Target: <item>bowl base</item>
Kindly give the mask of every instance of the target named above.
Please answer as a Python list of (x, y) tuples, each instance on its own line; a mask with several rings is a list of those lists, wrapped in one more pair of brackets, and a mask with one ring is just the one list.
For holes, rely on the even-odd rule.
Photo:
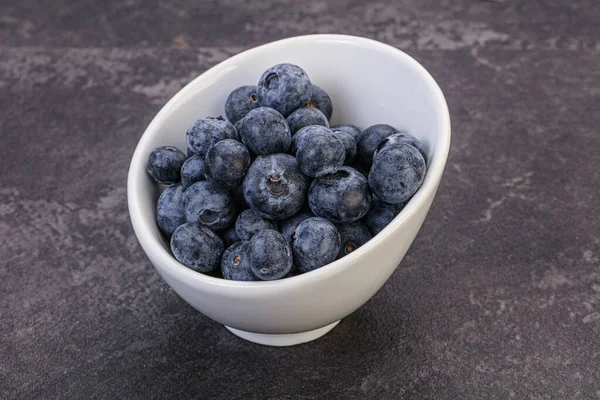
[(323, 336), (333, 329), (341, 321), (339, 320), (329, 325), (313, 330), (304, 332), (289, 334), (265, 334), (249, 332), (240, 330), (226, 326), (225, 327), (236, 336), (251, 342), (263, 345), (280, 347), (287, 346), (291, 346), (312, 341)]

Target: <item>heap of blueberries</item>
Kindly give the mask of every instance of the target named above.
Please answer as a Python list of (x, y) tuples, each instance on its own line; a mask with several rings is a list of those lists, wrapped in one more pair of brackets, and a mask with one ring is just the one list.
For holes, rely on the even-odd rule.
[(220, 269), (224, 278), (243, 281), (279, 279), (314, 270), (350, 253), (379, 233), (401, 210), (422, 184), (426, 171), (426, 152), (417, 138), (385, 124), (374, 125), (362, 131), (354, 125), (329, 126), (333, 109), (331, 99), (325, 91), (312, 83), (303, 68), (290, 64), (278, 64), (267, 70), (256, 85), (236, 88), (228, 97), (225, 105), (226, 121), (223, 117), (198, 119), (186, 132), (187, 154), (170, 145), (152, 150), (147, 163), (147, 172), (158, 183), (171, 185), (160, 194), (157, 206), (157, 223), (162, 232), (169, 238), (172, 253), (179, 262), (198, 272), (211, 273)]

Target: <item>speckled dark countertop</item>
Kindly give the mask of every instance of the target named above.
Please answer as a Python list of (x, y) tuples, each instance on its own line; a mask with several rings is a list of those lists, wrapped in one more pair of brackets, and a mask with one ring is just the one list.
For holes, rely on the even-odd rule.
[[(0, 397), (8, 399), (177, 398), (230, 399), (591, 399), (600, 397), (600, 7), (596, 0), (568, 1), (360, 1), (240, 2), (140, 1), (15, 1), (0, 2)], [(367, 304), (319, 341), (291, 348), (267, 348), (245, 342), (189, 307), (161, 280), (140, 249), (129, 222), (126, 201), (126, 171), (136, 143), (156, 111), (186, 82), (220, 61), (244, 49), (280, 38), (315, 32), (348, 33), (374, 38), (405, 50), (419, 60), (439, 82), (452, 112), (453, 143), (445, 175), (429, 216), (407, 256), (385, 287)]]

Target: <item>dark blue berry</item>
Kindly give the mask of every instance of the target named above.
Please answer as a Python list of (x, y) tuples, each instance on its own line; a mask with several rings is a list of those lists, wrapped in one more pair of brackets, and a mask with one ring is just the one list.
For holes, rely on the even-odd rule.
[(315, 217), (314, 213), (308, 208), (304, 208), (294, 215), (280, 222), (280, 231), (287, 241), (291, 244), (292, 242), (292, 236), (300, 223), (309, 218)]
[(184, 190), (181, 184), (176, 184), (165, 189), (160, 196), (157, 203), (157, 223), (162, 232), (166, 235), (170, 237), (179, 226), (187, 222), (186, 219), (182, 199)]
[(235, 127), (228, 121), (221, 117), (214, 118), (210, 117), (204, 119), (200, 119), (194, 122), (188, 129), (186, 133), (186, 140), (188, 148), (192, 152), (201, 156), (204, 157), (210, 148), (220, 141), (226, 139), (235, 139), (237, 135)]
[(228, 120), (233, 124), (237, 123), (240, 120), (250, 111), (255, 108), (259, 107), (257, 91), (257, 86), (241, 86), (231, 92), (226, 101), (225, 106), (225, 112)]
[(250, 240), (254, 234), (266, 229), (278, 230), (278, 227), (275, 221), (265, 219), (259, 215), (256, 211), (249, 209), (242, 212), (238, 217), (235, 223), (235, 231), (242, 240)]
[(300, 223), (293, 234), (292, 245), (295, 265), (300, 272), (304, 273), (321, 267), (335, 260), (340, 250), (341, 240), (340, 235), (336, 227), (330, 222), (322, 218), (317, 217), (313, 218), (309, 218)]
[(224, 248), (222, 240), (213, 231), (198, 224), (190, 222), (182, 225), (176, 229), (171, 238), (170, 244), (173, 254), (178, 261), (189, 268), (198, 272), (206, 273), (214, 270), (219, 264)]
[(374, 125), (364, 130), (361, 135), (357, 143), (357, 156), (356, 158), (359, 164), (366, 170), (370, 170), (373, 158), (373, 155), (379, 143), (389, 136), (398, 132), (394, 127), (384, 124), (377, 124), (379, 125)]
[(181, 169), (181, 182), (185, 190), (194, 183), (205, 179), (205, 167), (204, 158), (198, 155), (191, 155), (184, 163)]
[(333, 107), (331, 99), (327, 93), (323, 89), (318, 86), (313, 84), (312, 87), (312, 94), (309, 106), (319, 109), (326, 117), (330, 121), (333, 111)]
[(259, 107), (249, 112), (242, 120), (240, 130), (240, 135), (243, 142), (253, 156), (274, 154), (287, 152), (291, 143), (291, 134), (285, 118), (278, 112), (272, 108), (264, 107)]
[(238, 241), (227, 248), (224, 252), (221, 261), (221, 270), (224, 279), (242, 281), (254, 281), (259, 280), (253, 275), (250, 264), (251, 261), (250, 256), (250, 245), (248, 241)]
[(393, 204), (399, 204), (405, 202), (411, 198), (421, 185), (424, 179), (426, 171), (426, 166), (425, 161), (419, 151), (413, 146), (406, 144), (390, 144), (378, 151), (368, 176), (369, 186), (375, 195), (385, 202)]
[(308, 200), (311, 210), (318, 216), (339, 224), (346, 224), (357, 220), (363, 217), (369, 211), (372, 196), (369, 190), (367, 180), (364, 176), (354, 169), (350, 167), (344, 166), (335, 173), (324, 176), (313, 181), (309, 189)]
[(286, 120), (293, 136), (297, 131), (306, 126), (317, 125), (323, 126), (329, 128), (329, 123), (326, 117), (322, 112), (317, 109), (313, 107), (303, 107), (296, 110), (288, 116)]
[(292, 251), (290, 246), (285, 239), (279, 232), (272, 230), (262, 230), (254, 235), (250, 241), (250, 248), (251, 270), (256, 277), (262, 280), (273, 280), (283, 278), (291, 269), (293, 264)]
[(297, 133), (299, 133), (305, 130), (309, 133), (302, 133), (302, 139), (295, 141), (297, 149), (296, 154), (297, 163), (300, 169), (305, 175), (312, 177), (318, 177), (336, 172), (343, 164), (345, 156), (345, 148), (343, 142), (334, 135), (332, 131), (325, 127), (316, 125), (303, 128)]
[(393, 204), (383, 203), (377, 196), (373, 196), (371, 207), (369, 211), (362, 220), (369, 229), (372, 234), (376, 235), (384, 229), (400, 212), (407, 203)]
[(334, 131), (342, 131), (347, 133), (351, 135), (357, 144), (359, 140), (362, 130), (356, 126), (355, 125), (347, 124), (343, 124), (341, 125), (332, 126), (331, 129)]
[(250, 167), (243, 182), (244, 188), (244, 196), (248, 205), (263, 217), (269, 219), (280, 220), (290, 217), (300, 210), (305, 201), (308, 187), (308, 178), (302, 174), (298, 168), (295, 158), (286, 154), (274, 154), (267, 156), (259, 156)]
[(205, 157), (205, 175), (208, 180), (213, 181), (217, 183), (227, 190), (231, 190), (240, 185), (250, 165), (251, 161), (250, 154), (245, 146), (238, 141), (231, 139), (225, 139), (215, 144), (208, 152)]
[(232, 244), (241, 240), (237, 234), (235, 230), (235, 226), (230, 226), (221, 236), (226, 247), (230, 246)]
[(188, 157), (180, 150), (172, 146), (164, 146), (153, 149), (148, 158), (146, 168), (147, 172), (156, 182), (166, 184), (173, 184), (180, 181), (180, 176), (181, 168)]
[(235, 216), (235, 210), (231, 198), (227, 192), (216, 183), (207, 181), (201, 181), (193, 184), (184, 192), (183, 199), (183, 203), (187, 221), (190, 222), (196, 222), (216, 232), (220, 232), (224, 230), (233, 223)]
[(341, 140), (344, 145), (345, 150), (345, 154), (344, 165), (351, 165), (354, 161), (356, 154), (356, 143), (354, 139), (351, 135), (346, 132), (342, 131), (333, 131), (334, 136)]
[(296, 65), (283, 63), (276, 65), (268, 69), (261, 77), (258, 84), (258, 96), (260, 105), (273, 108), (286, 117), (296, 109), (307, 105), (311, 99), (312, 93), (312, 85), (308, 76), (304, 70)]
[(349, 254), (360, 247), (371, 239), (372, 235), (366, 225), (359, 221), (356, 221), (351, 223), (342, 225), (336, 225), (340, 235), (341, 243), (340, 251), (337, 258), (341, 258)]
[(390, 136), (385, 139), (379, 144), (375, 153), (383, 148), (388, 145), (402, 143), (410, 145), (416, 148), (423, 157), (427, 164), (427, 154), (425, 150), (424, 146), (420, 140), (412, 135), (406, 133), (400, 132), (402, 133), (397, 133)]

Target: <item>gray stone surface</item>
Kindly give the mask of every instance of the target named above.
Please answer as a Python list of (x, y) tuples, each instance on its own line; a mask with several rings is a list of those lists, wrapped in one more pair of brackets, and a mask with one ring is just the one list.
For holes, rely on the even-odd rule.
[[(310, 0), (288, 4), (272, 0), (260, 2), (118, 1), (20, 1), (0, 2), (0, 391), (6, 399), (178, 398), (261, 399), (591, 399), (600, 397), (600, 32), (600, 9), (596, 1), (474, 1), (322, 2)], [(432, 72), (446, 95), (452, 114), (453, 144), (444, 179), (428, 218), (409, 253), (388, 283), (373, 299), (319, 341), (289, 349), (267, 348), (244, 342), (188, 306), (171, 291), (147, 261), (133, 234), (126, 209), (126, 175), (130, 156), (145, 127), (166, 100), (192, 78), (218, 62), (246, 48), (275, 39), (313, 32), (339, 32), (369, 36), (408, 51)]]

